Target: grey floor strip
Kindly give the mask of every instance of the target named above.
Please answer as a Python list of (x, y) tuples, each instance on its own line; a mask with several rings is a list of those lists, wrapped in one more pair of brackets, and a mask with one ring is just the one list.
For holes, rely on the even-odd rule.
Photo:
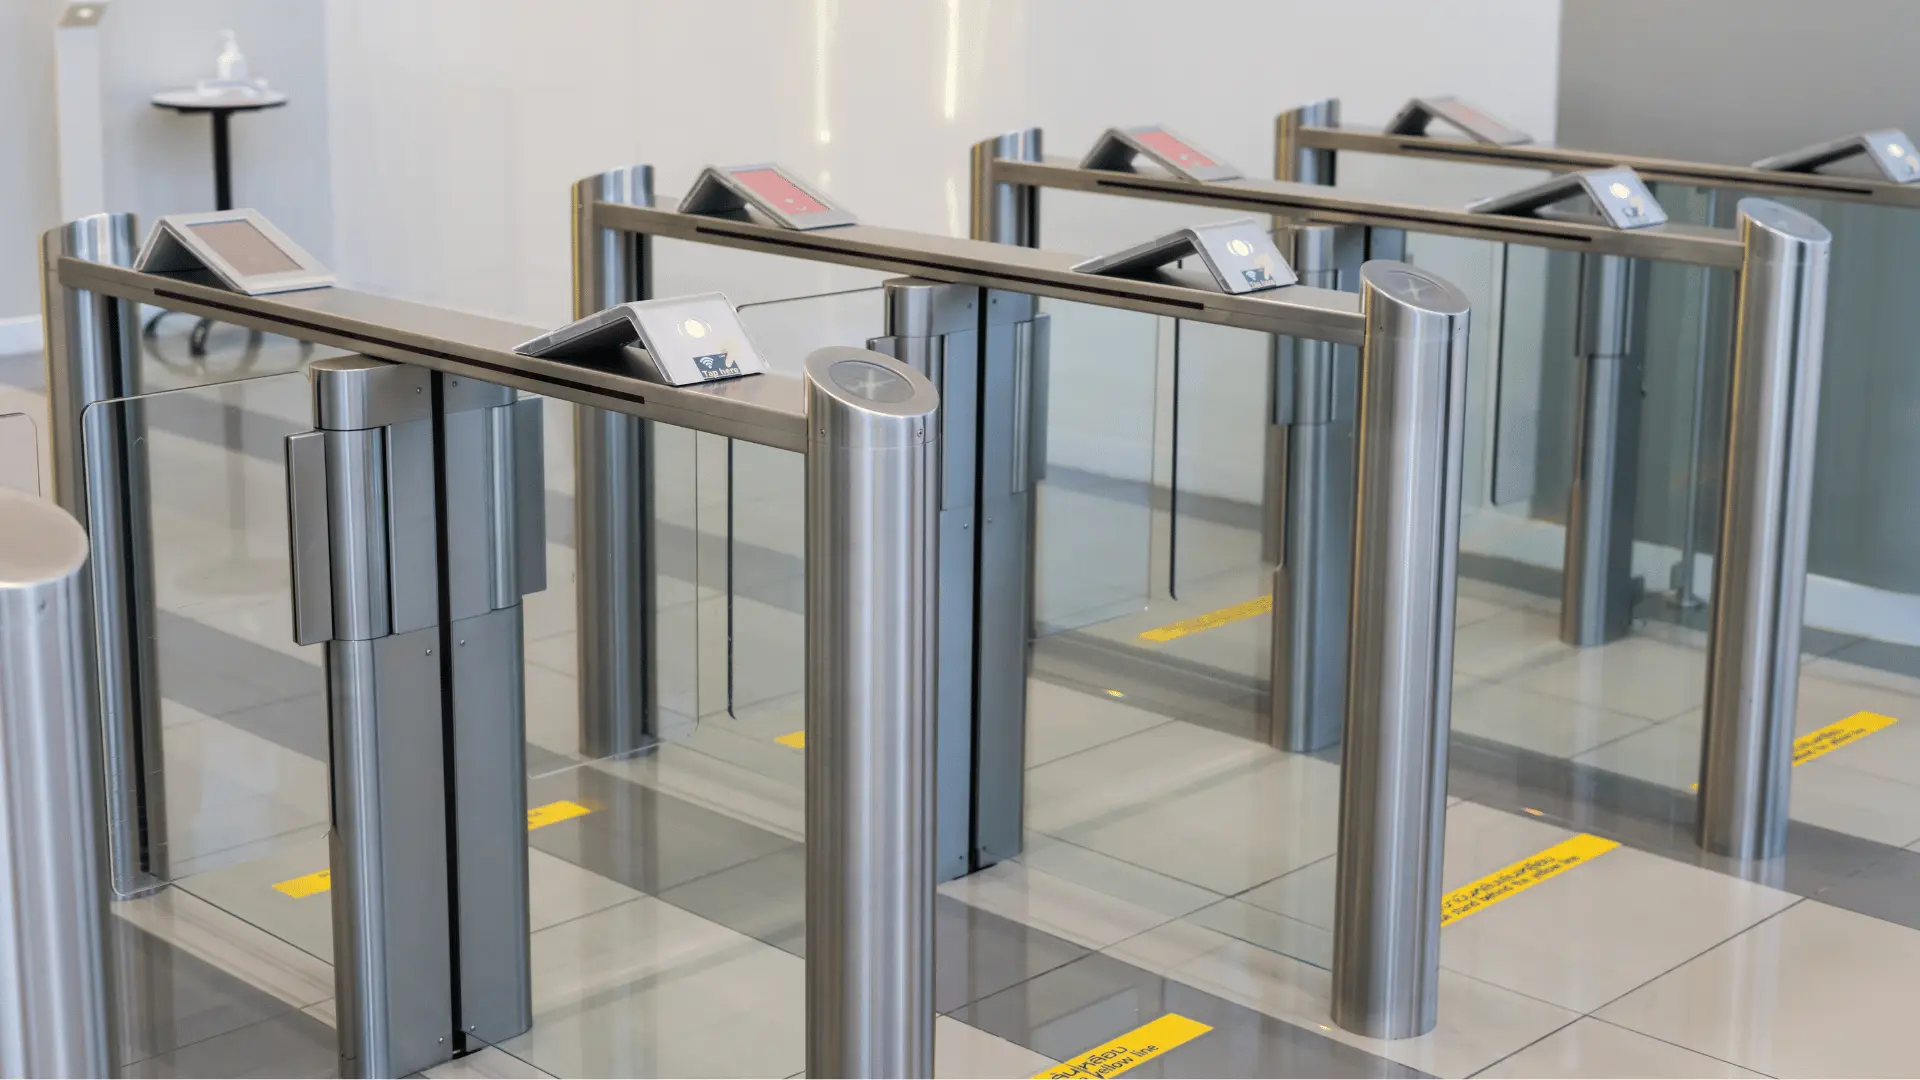
[(109, 941), (117, 982), (115, 1020), (125, 1075), (165, 1077), (250, 1076), (329, 1077), (335, 1074), (337, 1055), (334, 1031), (318, 1020), (124, 920), (109, 919)]

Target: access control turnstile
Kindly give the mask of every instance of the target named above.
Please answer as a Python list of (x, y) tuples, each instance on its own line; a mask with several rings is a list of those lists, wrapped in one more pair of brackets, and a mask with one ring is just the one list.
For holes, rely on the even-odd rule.
[[(798, 229), (738, 207), (714, 213), (661, 208), (650, 191), (650, 172), (640, 166), (582, 180), (574, 192), (577, 307), (583, 310), (645, 295), (653, 237), (681, 240), (912, 275), (887, 285), (885, 333), (877, 343), (940, 380), (945, 401), (940, 514), (938, 721), (942, 811), (969, 817), (942, 819), (940, 865), (950, 873), (986, 865), (1020, 850), (1025, 746), (1024, 696), (1032, 582), (1032, 504), (1046, 330), (1034, 300), (1054, 298), (1358, 347), (1363, 375), (1356, 440), (1357, 520), (1368, 522), (1354, 548), (1353, 670), (1346, 722), (1358, 734), (1344, 764), (1333, 1020), (1368, 1035), (1398, 1039), (1431, 1030), (1435, 1016), (1440, 859), (1458, 516), (1467, 303), (1452, 286), (1402, 263), (1373, 262), (1359, 270), (1360, 296), (1305, 286), (1232, 296), (1191, 271), (1121, 279), (1075, 271), (1073, 257), (1018, 247), (859, 225)], [(645, 431), (579, 439), (581, 477), (633, 475), (647, 467)], [(611, 668), (635, 659), (610, 648), (619, 633), (582, 641), (582, 680), (613, 687)], [(643, 702), (594, 715), (584, 688), (582, 723), (647, 737), (627, 718), (650, 710)], [(576, 536), (583, 564), (599, 559), (587, 549), (620, 534), (620, 521), (605, 522), (603, 539), (583, 513)], [(613, 600), (635, 615), (608, 617), (609, 627), (637, 627), (646, 585)], [(581, 430), (606, 433), (608, 418), (590, 418)], [(611, 741), (588, 732), (588, 746)]]
[[(92, 539), (94, 610), (111, 617), (126, 595), (103, 586), (149, 561), (153, 536), (123, 511), (145, 468), (119, 449), (146, 442), (139, 411), (108, 408), (116, 395), (101, 375), (133, 364), (135, 305), (149, 304), (349, 351), (312, 366), (315, 431), (290, 436), (286, 450), (296, 641), (325, 642), (331, 757), (330, 871), (340, 1069), (343, 1076), (404, 1075), (526, 1030), (531, 1021), (520, 595), (545, 583), (538, 416), (515, 393), (528, 390), (611, 413), (805, 453), (808, 547), (827, 554), (807, 561), (808, 726), (814, 737), (808, 798), (808, 1068), (819, 1076), (932, 1075), (931, 572), (935, 562), (931, 468), (938, 455), (938, 392), (915, 371), (873, 352), (829, 348), (808, 358), (803, 379), (761, 377), (681, 389), (642, 375), (648, 360), (576, 365), (514, 353), (536, 329), (339, 288), (248, 297), (192, 273), (145, 273), (118, 265), (128, 246), (69, 244), (72, 237), (133, 236), (131, 217), (104, 214), (50, 232), (45, 242), (54, 433), (62, 495), (95, 509)], [(126, 624), (102, 617), (94, 660), (101, 682), (125, 688)], [(106, 716), (109, 753), (141, 746)]]
[[(1288, 223), (1296, 270), (1306, 279), (1346, 285), (1362, 260), (1380, 250), (1400, 254), (1407, 231), (1581, 252), (1579, 403), (1561, 606), (1561, 640), (1578, 645), (1603, 643), (1626, 633), (1638, 592), (1631, 561), (1645, 283), (1637, 261), (1657, 260), (1739, 271), (1733, 411), (1751, 420), (1729, 428), (1714, 624), (1708, 658), (1708, 734), (1700, 787), (1699, 841), (1712, 852), (1766, 858), (1783, 850), (1812, 465), (1812, 440), (1825, 306), (1829, 235), (1819, 223), (1783, 205), (1743, 200), (1737, 231), (1666, 224), (1621, 230), (1598, 218), (1508, 215), (1363, 198), (1332, 189), (1332, 157), (1295, 135), (1331, 111), (1324, 102), (1281, 118), (1276, 155), (1280, 178), (1200, 181), (1161, 170), (1134, 171), (1042, 157), (1038, 128), (977, 143), (973, 155), (975, 235), (1030, 245), (1038, 235), (1038, 189), (1052, 188), (1266, 213)], [(1336, 351), (1314, 342), (1276, 342), (1266, 508), (1275, 571), (1271, 740), (1281, 748), (1313, 751), (1339, 739), (1336, 673), (1351, 671), (1341, 630), (1346, 583), (1326, 554), (1342, 547), (1351, 371)], [(1515, 146), (1480, 146), (1484, 160), (1502, 160)]]

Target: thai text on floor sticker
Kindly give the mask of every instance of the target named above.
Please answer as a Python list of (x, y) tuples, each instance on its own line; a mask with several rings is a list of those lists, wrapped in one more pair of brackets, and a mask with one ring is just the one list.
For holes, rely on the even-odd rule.
[[(567, 800), (559, 800), (529, 810), (527, 816), (529, 831), (591, 813), (589, 807)], [(330, 887), (330, 870), (322, 870), (277, 883), (272, 888), (291, 898), (300, 899), (328, 891)]]
[(1209, 1025), (1175, 1014), (1170, 1013), (1046, 1071), (1035, 1074), (1033, 1080), (1076, 1078), (1102, 1078), (1114, 1076), (1168, 1052), (1212, 1030)]
[[(1867, 711), (1863, 711), (1799, 737), (1794, 740), (1791, 765), (1797, 766), (1851, 743), (1898, 722), (1897, 718)], [(1690, 785), (1690, 790), (1698, 790), (1698, 782)]]
[(1142, 632), (1138, 636), (1145, 641), (1164, 642), (1271, 612), (1272, 606), (1272, 596), (1263, 596), (1250, 601)]
[(1796, 739), (1793, 745), (1792, 764), (1796, 766), (1825, 754), (1898, 722), (1896, 718), (1862, 710), (1845, 719), (1818, 729)]
[(801, 730), (777, 737), (774, 741), (783, 745), (797, 749), (805, 749), (805, 731)]
[(1443, 927), (1618, 847), (1617, 842), (1588, 834), (1580, 834), (1530, 857), (1447, 893), (1443, 898), (1441, 923)]

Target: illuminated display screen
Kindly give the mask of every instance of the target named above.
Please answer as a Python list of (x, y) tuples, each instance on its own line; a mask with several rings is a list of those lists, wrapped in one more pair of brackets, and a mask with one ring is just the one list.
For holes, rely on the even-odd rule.
[(823, 212), (829, 209), (783, 176), (775, 169), (767, 168), (735, 172), (731, 174), (734, 179), (772, 206), (789, 215), (797, 215)]
[(1164, 130), (1153, 129), (1134, 133), (1134, 137), (1143, 145), (1169, 160), (1186, 167), (1204, 167), (1213, 166), (1217, 163)]
[(188, 225), (190, 230), (243, 277), (250, 277), (299, 271), (303, 268), (248, 221), (237, 219)]

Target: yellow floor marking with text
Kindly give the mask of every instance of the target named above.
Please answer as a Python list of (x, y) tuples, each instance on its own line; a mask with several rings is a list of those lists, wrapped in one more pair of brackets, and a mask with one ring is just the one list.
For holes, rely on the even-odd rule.
[(1619, 843), (1589, 834), (1580, 834), (1530, 857), (1447, 893), (1443, 898), (1441, 923), (1443, 927), (1576, 866), (1589, 861), (1618, 847)]
[(777, 737), (774, 741), (783, 745), (798, 749), (805, 749), (805, 731), (801, 730)]
[[(1793, 743), (1792, 765), (1797, 766), (1833, 751), (1898, 722), (1897, 718), (1871, 712), (1863, 711), (1799, 737)], [(1698, 790), (1698, 783), (1693, 783), (1689, 789)]]
[(1115, 1076), (1184, 1044), (1212, 1030), (1209, 1025), (1175, 1014), (1170, 1013), (1048, 1070), (1035, 1074), (1032, 1080), (1064, 1080), (1068, 1078), (1101, 1078)]
[[(529, 831), (591, 813), (589, 808), (568, 800), (560, 800), (528, 810), (527, 818)], [(277, 883), (272, 887), (288, 897), (298, 899), (328, 891), (330, 887), (330, 870), (322, 870)]]
[(1263, 596), (1256, 599), (1146, 631), (1137, 635), (1142, 639), (1155, 642), (1164, 642), (1271, 612), (1272, 606), (1272, 596)]

